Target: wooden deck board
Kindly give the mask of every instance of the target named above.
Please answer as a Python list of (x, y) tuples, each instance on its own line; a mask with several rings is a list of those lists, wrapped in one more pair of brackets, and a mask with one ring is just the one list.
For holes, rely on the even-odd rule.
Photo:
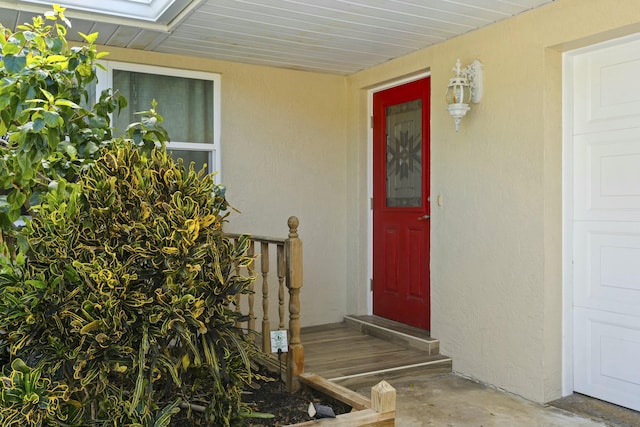
[(363, 375), (364, 373), (391, 371), (402, 367), (426, 364), (434, 360), (434, 356), (429, 356), (428, 352), (423, 351), (362, 333), (342, 323), (302, 329), (302, 340), (305, 350), (305, 372), (313, 373), (329, 379)]

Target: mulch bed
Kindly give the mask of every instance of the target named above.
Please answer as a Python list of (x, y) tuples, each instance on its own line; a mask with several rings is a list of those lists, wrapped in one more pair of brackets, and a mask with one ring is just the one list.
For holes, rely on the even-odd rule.
[[(266, 426), (271, 427), (284, 426), (311, 420), (308, 414), (308, 409), (310, 402), (331, 407), (336, 415), (347, 413), (351, 411), (351, 407), (343, 403), (314, 390), (305, 389), (297, 393), (288, 393), (285, 385), (280, 381), (270, 381), (258, 380), (253, 383), (254, 387), (247, 388), (244, 401), (251, 405), (254, 412), (272, 413), (275, 417), (271, 419), (263, 419), (255, 418), (250, 420), (249, 426)], [(273, 373), (268, 375), (273, 377)]]
[[(273, 418), (248, 418), (244, 427), (276, 427), (305, 422), (313, 419), (307, 414), (310, 402), (329, 407), (338, 415), (351, 412), (351, 407), (316, 390), (306, 388), (296, 393), (289, 393), (284, 382), (273, 379), (279, 375), (260, 367), (258, 371), (258, 378), (254, 378), (250, 386), (246, 386), (242, 399), (245, 404), (249, 405), (253, 412), (272, 414)], [(186, 419), (182, 412), (172, 419), (170, 427), (192, 427), (195, 425)]]

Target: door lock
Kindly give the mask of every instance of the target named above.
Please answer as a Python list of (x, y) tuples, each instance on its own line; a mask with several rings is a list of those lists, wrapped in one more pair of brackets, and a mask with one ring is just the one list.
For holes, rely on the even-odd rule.
[(430, 218), (430, 217), (431, 216), (426, 214), (418, 218), (418, 220), (426, 220)]

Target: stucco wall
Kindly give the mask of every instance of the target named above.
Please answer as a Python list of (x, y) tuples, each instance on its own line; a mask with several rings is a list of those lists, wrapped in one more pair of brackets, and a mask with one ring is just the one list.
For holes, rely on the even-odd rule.
[[(227, 188), (228, 201), (242, 213), (232, 213), (227, 229), (231, 232), (249, 232), (256, 235), (287, 237), (287, 217), (295, 214), (300, 220), (299, 232), (304, 246), (304, 278), (301, 317), (303, 325), (325, 324), (340, 321), (346, 311), (346, 211), (344, 207), (346, 198), (346, 159), (345, 144), (346, 112), (346, 87), (344, 77), (296, 71), (106, 47), (99, 49), (110, 52), (109, 60), (130, 62), (220, 73), (222, 77), (221, 87), (222, 121), (221, 135), (222, 155), (222, 182)], [(277, 295), (272, 291), (272, 305), (277, 304)], [(256, 309), (262, 303), (256, 297)]]
[[(243, 213), (233, 214), (228, 229), (264, 235), (286, 235), (286, 217), (299, 215), (305, 256), (302, 318), (305, 325), (338, 322), (345, 313), (366, 313), (368, 293), (369, 181), (368, 90), (430, 69), (432, 80), (431, 124), (432, 196), (442, 195), (442, 207), (432, 207), (432, 335), (440, 339), (442, 352), (453, 357), (455, 370), (537, 401), (547, 401), (560, 396), (562, 371), (562, 102), (562, 52), (640, 30), (640, 8), (637, 0), (558, 0), (552, 4), (345, 78), (334, 76), (111, 48), (109, 59), (222, 73), (222, 147), (223, 177), (231, 203)], [(458, 56), (465, 65), (477, 58), (484, 64), (485, 96), (463, 121), (458, 134), (444, 106), (444, 92)]]
[[(432, 336), (440, 339), (442, 352), (454, 358), (454, 370), (537, 401), (548, 401), (561, 396), (562, 366), (562, 87), (562, 51), (640, 31), (640, 10), (637, 0), (559, 0), (549, 5), (349, 77), (349, 121), (347, 163), (350, 201), (348, 222), (359, 232), (358, 244), (349, 244), (348, 278), (359, 287), (348, 292), (347, 311), (366, 312), (367, 300), (368, 254), (366, 250), (368, 211), (368, 89), (428, 69), (432, 75), (431, 129), (431, 194), (442, 197), (442, 206), (431, 205)], [(463, 120), (458, 134), (444, 104), (444, 93), (457, 57), (465, 65), (478, 58), (484, 65), (484, 98)]]

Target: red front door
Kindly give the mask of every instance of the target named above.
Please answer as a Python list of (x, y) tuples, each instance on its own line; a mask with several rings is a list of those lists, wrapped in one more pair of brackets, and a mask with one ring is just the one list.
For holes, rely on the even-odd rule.
[(430, 112), (429, 108), (430, 88), (430, 77), (375, 93), (373, 97), (373, 144), (373, 311), (376, 315), (425, 329), (430, 329), (430, 290), (429, 255), (430, 215), (429, 194)]

